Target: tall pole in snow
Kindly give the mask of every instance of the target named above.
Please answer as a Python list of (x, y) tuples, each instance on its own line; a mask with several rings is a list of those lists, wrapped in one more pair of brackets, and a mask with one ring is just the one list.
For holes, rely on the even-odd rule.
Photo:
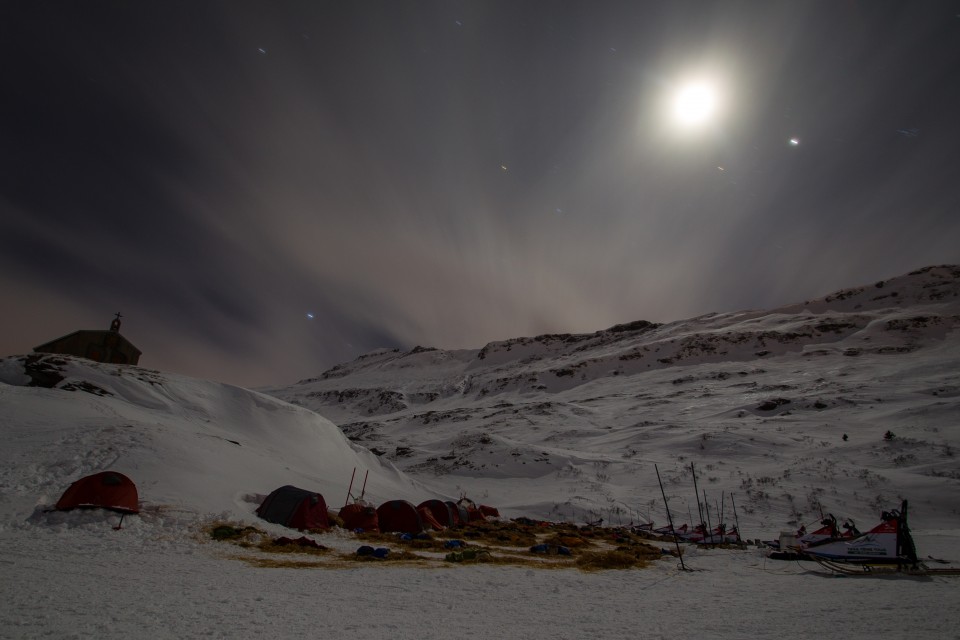
[(678, 556), (680, 559), (682, 570), (686, 570), (676, 531), (674, 527), (672, 519), (660, 476), (657, 465), (655, 463), (655, 469), (663, 498), (668, 519), (668, 523), (673, 534)]
[(735, 506), (735, 502), (733, 494), (731, 494), (731, 498), (735, 519), (735, 523), (737, 530), (737, 537), (738, 541), (742, 541), (742, 537), (741, 537), (739, 524), (737, 515), (737, 511)]
[(706, 497), (705, 490), (703, 490), (703, 500), (706, 513), (707, 520), (704, 541), (705, 544), (707, 535), (713, 536), (712, 527), (712, 523), (710, 522), (709, 505)]
[(691, 471), (693, 475), (693, 479), (695, 490), (695, 496), (697, 501), (698, 507), (698, 513), (700, 520), (700, 525), (705, 527), (704, 517), (698, 489), (695, 470), (693, 461), (691, 463)]
[[(722, 511), (723, 513), (722, 505), (722, 501), (717, 507), (716, 513), (718, 514), (718, 525), (717, 529), (722, 533), (724, 529), (724, 523), (722, 517)], [(715, 505), (717, 504), (715, 501)], [(721, 541), (722, 543), (722, 538)]]

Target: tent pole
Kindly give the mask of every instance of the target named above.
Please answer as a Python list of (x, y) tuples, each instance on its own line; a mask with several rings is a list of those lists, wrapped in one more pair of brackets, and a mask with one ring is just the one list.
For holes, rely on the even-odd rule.
[(365, 493), (365, 489), (369, 473), (369, 469), (366, 471), (363, 485), (360, 497), (361, 502), (362, 501)]
[(350, 496), (351, 498), (352, 487), (356, 471), (356, 467), (354, 467), (349, 486), (347, 496), (345, 500), (345, 506), (349, 505)]

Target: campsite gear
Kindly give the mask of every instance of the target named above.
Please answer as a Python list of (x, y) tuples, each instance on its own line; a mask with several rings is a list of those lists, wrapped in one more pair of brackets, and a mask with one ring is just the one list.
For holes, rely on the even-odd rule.
[(412, 503), (405, 500), (392, 500), (381, 505), (377, 509), (377, 515), (380, 531), (385, 533), (392, 532), (408, 533), (414, 535), (423, 531), (424, 527), (421, 517)]
[(281, 537), (277, 538), (272, 541), (273, 545), (278, 546), (296, 546), (312, 548), (320, 550), (326, 550), (326, 547), (305, 536), (301, 536), (300, 538), (294, 539), (287, 537)]
[(547, 544), (538, 544), (530, 547), (529, 551), (536, 554), (559, 555), (570, 556), (571, 552), (569, 548), (564, 546)]
[(329, 525), (326, 502), (321, 494), (289, 485), (285, 485), (271, 492), (256, 510), (257, 515), (266, 521), (301, 530), (320, 529), (328, 529)]
[(478, 507), (483, 516), (486, 517), (499, 518), (500, 514), (498, 510), (494, 507), (480, 504)]
[[(348, 505), (350, 500), (353, 496), (352, 495), (352, 488), (355, 476), (356, 471), (356, 467), (354, 467), (348, 489), (347, 497), (344, 506)], [(364, 480), (360, 496), (355, 499), (355, 502), (362, 503), (368, 476), (369, 476), (369, 470), (367, 470), (364, 477)]]
[(489, 560), (492, 557), (488, 551), (480, 549), (471, 549), (473, 548), (460, 551), (454, 551), (446, 555), (444, 560), (448, 562), (473, 562)]
[(138, 502), (138, 494), (135, 484), (126, 476), (116, 471), (105, 471), (82, 478), (71, 484), (55, 505), (56, 510), (69, 510), (77, 508), (101, 508), (116, 511), (122, 514), (133, 513), (139, 513)]
[(345, 529), (354, 530), (360, 529), (367, 532), (379, 532), (379, 524), (377, 514), (377, 510), (371, 505), (360, 502), (346, 505), (340, 509), (338, 516), (343, 520)]

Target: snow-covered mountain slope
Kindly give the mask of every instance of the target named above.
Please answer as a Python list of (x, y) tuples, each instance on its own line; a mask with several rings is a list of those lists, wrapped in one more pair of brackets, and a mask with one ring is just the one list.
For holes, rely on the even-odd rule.
[[(762, 550), (684, 548), (688, 572), (666, 558), (640, 570), (595, 572), (488, 564), (292, 563), (287, 555), (214, 542), (202, 529), (219, 520), (253, 523), (272, 537), (293, 532), (253, 516), (260, 495), (287, 483), (323, 492), (334, 507), (341, 503), (353, 468), (371, 471), (366, 494), (373, 502), (465, 493), (499, 507), (505, 515), (574, 519), (664, 519), (653, 464), (659, 465), (673, 511), (683, 521), (696, 511), (688, 462), (696, 463), (710, 506), (734, 493), (742, 532), (750, 538), (773, 536), (790, 521), (811, 523), (823, 509), (871, 527), (878, 512), (910, 499), (911, 525), (921, 553), (958, 561), (960, 481), (960, 345), (957, 267), (940, 267), (772, 312), (716, 314), (661, 326), (638, 322), (583, 336), (545, 336), (494, 343), (475, 351), (376, 352), (289, 388), (270, 391), (307, 407), (231, 386), (138, 368), (39, 354), (0, 359), (0, 638), (58, 638), (304, 637), (335, 628), (355, 638), (442, 638), (454, 627), (485, 637), (564, 638), (662, 638), (702, 634), (725, 638), (805, 638), (841, 632), (848, 638), (875, 638), (878, 628), (896, 636), (951, 637), (960, 623), (954, 578), (829, 580), (814, 567), (768, 561)], [(46, 512), (73, 480), (105, 468), (127, 473), (139, 486), (142, 511), (115, 530), (119, 515), (101, 511)], [(351, 555), (360, 542), (352, 534), (337, 529), (310, 536), (333, 549), (329, 556)], [(443, 616), (424, 616), (424, 602)]]
[(713, 314), (663, 325), (639, 321), (584, 335), (549, 335), (491, 343), (478, 350), (447, 351), (426, 348), (372, 353), (291, 387), (267, 390), (269, 395), (140, 368), (98, 364), (62, 356), (20, 356), (0, 360), (0, 411), (7, 441), (0, 470), (7, 522), (17, 522), (54, 502), (71, 480), (108, 467), (135, 476), (145, 505), (249, 520), (260, 496), (285, 483), (310, 487), (339, 503), (354, 467), (371, 472), (367, 495), (372, 501), (466, 495), (498, 506), (507, 515), (577, 520), (665, 520), (654, 465), (658, 465), (679, 518), (691, 521), (696, 510), (690, 466), (694, 462), (712, 508), (729, 512), (733, 505), (722, 498), (734, 494), (746, 532), (771, 536), (787, 524), (816, 521), (822, 509), (865, 522), (907, 497), (927, 526), (955, 527), (960, 513), (960, 410), (960, 267), (940, 266), (776, 310)]
[(879, 509), (895, 506), (901, 498), (913, 498), (915, 516), (930, 526), (957, 526), (960, 512), (960, 266), (939, 266), (773, 310), (714, 314), (662, 325), (638, 321), (590, 334), (546, 335), (491, 343), (478, 350), (447, 351), (427, 348), (376, 351), (289, 387), (266, 389), (266, 393), (314, 410), (337, 423), (347, 436), (442, 491), (467, 493), (503, 508), (509, 514), (572, 519), (665, 520), (653, 465), (663, 474), (671, 501), (683, 520), (696, 513), (690, 466), (694, 462), (712, 508), (732, 510), (719, 499), (733, 493), (746, 528), (771, 534), (786, 524), (816, 521), (822, 509), (870, 523)]
[(242, 521), (250, 520), (263, 495), (288, 483), (323, 493), (333, 507), (343, 502), (354, 466), (371, 472), (367, 492), (373, 499), (424, 498), (428, 490), (408, 481), (406, 476), (362, 447), (351, 444), (333, 424), (311, 411), (238, 387), (134, 367), (100, 364), (77, 358), (37, 354), (0, 360), (0, 415), (3, 426), (3, 446), (0, 450), (0, 496), (5, 504), (0, 512), (0, 527), (21, 522), (33, 513), (51, 507), (70, 483), (85, 475), (110, 468), (134, 478), (145, 510), (188, 512), (202, 518), (211, 514)]

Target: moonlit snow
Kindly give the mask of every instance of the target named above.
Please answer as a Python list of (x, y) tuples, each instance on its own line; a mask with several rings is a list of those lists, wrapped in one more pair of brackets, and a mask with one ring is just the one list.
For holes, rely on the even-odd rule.
[[(596, 572), (487, 565), (418, 567), (371, 563), (300, 569), (259, 567), (249, 560), (259, 552), (211, 540), (204, 528), (215, 522), (250, 523), (276, 536), (293, 532), (258, 519), (253, 512), (263, 496), (284, 483), (318, 490), (334, 510), (344, 503), (352, 471), (369, 472), (366, 497), (378, 504), (386, 500), (469, 497), (499, 507), (503, 516), (615, 524), (666, 519), (653, 467), (659, 467), (676, 520), (689, 523), (696, 512), (689, 466), (693, 462), (708, 502), (731, 523), (731, 493), (744, 537), (769, 539), (829, 512), (867, 529), (907, 498), (918, 552), (960, 564), (960, 516), (960, 268), (936, 267), (774, 310), (716, 314), (663, 325), (635, 322), (590, 334), (520, 338), (470, 350), (381, 350), (294, 385), (255, 391), (138, 367), (107, 365), (63, 356), (13, 356), (0, 361), (0, 638), (261, 637), (447, 638), (452, 636), (540, 638), (811, 637), (955, 637), (960, 623), (955, 601), (960, 578), (836, 578), (812, 563), (771, 562), (761, 549), (685, 549), (686, 573), (668, 556), (647, 568)], [(125, 516), (103, 511), (50, 512), (71, 481), (106, 468), (130, 475), (140, 490), (141, 514)], [(312, 538), (344, 554), (360, 546), (352, 534), (336, 529)]]

